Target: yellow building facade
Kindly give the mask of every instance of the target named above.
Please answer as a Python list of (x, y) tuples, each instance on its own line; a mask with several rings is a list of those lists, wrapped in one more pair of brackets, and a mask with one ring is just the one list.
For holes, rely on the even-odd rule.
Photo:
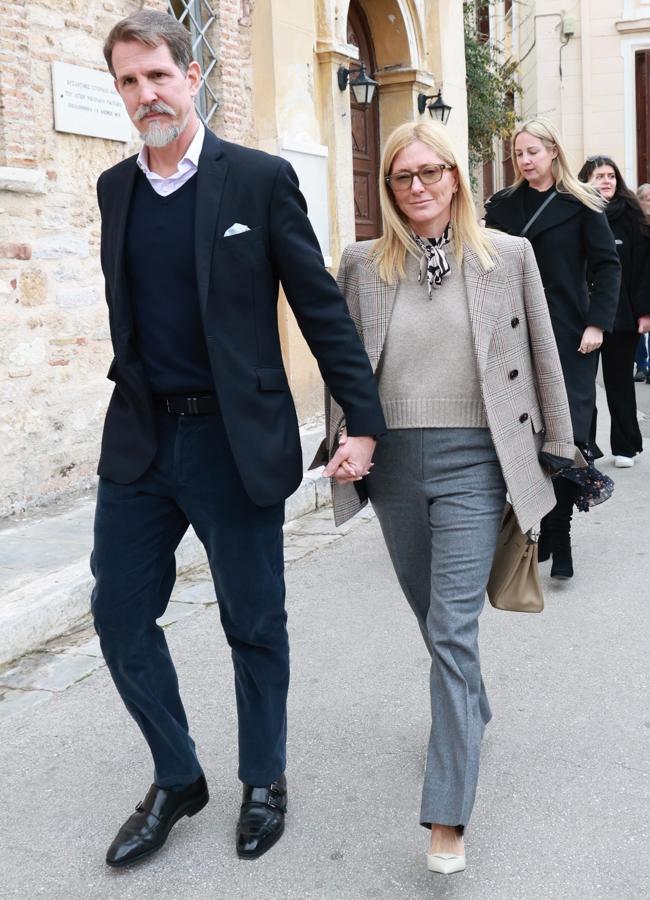
[[(519, 77), (523, 95), (515, 100), (518, 117), (523, 120), (538, 115), (548, 118), (559, 128), (577, 172), (587, 155), (607, 154), (616, 161), (630, 187), (650, 181), (650, 0), (495, 0), (491, 5), (490, 36), (506, 53), (519, 61)], [(501, 148), (497, 148), (494, 172), (494, 188), (506, 186), (509, 170)]]

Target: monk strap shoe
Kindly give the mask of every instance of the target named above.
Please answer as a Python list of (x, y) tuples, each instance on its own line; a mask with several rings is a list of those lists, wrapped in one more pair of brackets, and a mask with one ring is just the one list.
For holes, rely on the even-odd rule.
[(255, 859), (262, 855), (278, 841), (284, 830), (285, 815), (287, 806), (287, 790), (286, 779), (283, 773), (278, 780), (265, 787), (256, 787), (244, 784), (241, 809), (236, 834), (236, 852), (241, 859)]
[(148, 856), (162, 847), (175, 823), (184, 816), (192, 816), (199, 812), (208, 802), (209, 796), (205, 778), (202, 774), (193, 784), (179, 791), (168, 790), (152, 784), (144, 800), (136, 805), (136, 810), (122, 826), (107, 852), (106, 861), (109, 866), (116, 867), (127, 865)]

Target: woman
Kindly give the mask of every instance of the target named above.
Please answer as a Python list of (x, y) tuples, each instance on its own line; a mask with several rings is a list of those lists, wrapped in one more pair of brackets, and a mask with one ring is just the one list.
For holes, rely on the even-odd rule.
[(636, 197), (626, 184), (613, 160), (606, 156), (592, 156), (587, 159), (578, 175), (579, 180), (595, 187), (607, 202), (605, 213), (614, 236), (622, 270), (620, 293), (613, 331), (605, 335), (601, 351), (604, 383), (611, 419), (610, 442), (615, 465), (620, 468), (632, 467), (636, 453), (642, 452), (642, 438), (638, 422), (634, 381), (634, 360), (640, 335), (650, 331), (650, 226)]
[[(620, 284), (620, 266), (613, 236), (603, 212), (605, 201), (594, 189), (579, 182), (572, 172), (555, 127), (540, 118), (523, 124), (511, 139), (518, 174), (513, 186), (495, 194), (486, 205), (486, 225), (514, 235), (525, 235), (532, 245), (543, 283), (568, 394), (575, 443), (590, 457), (590, 433), (596, 394), (595, 383), (598, 365), (598, 353), (605, 331), (610, 331), (614, 323)], [(550, 576), (565, 579), (573, 576), (570, 530), (576, 487), (572, 481), (559, 477), (554, 480), (557, 505), (542, 522), (539, 546), (539, 561), (554, 557)], [(587, 266), (590, 270), (591, 292), (587, 290)]]
[[(333, 489), (335, 519), (339, 525), (364, 505), (366, 492), (375, 508), (399, 582), (416, 617), (432, 659), (430, 679), (432, 724), (421, 807), (421, 823), (432, 830), (428, 869), (447, 874), (465, 868), (463, 833), (470, 817), (477, 784), (481, 738), (491, 713), (479, 666), (478, 623), (502, 517), (507, 490), (522, 529), (527, 532), (555, 504), (551, 480), (537, 457), (541, 449), (550, 457), (572, 458), (574, 453), (567, 399), (545, 299), (531, 248), (526, 241), (479, 229), (468, 183), (443, 126), (410, 123), (397, 128), (387, 139), (381, 162), (380, 195), (384, 234), (379, 240), (349, 245), (342, 258), (338, 279), (376, 374), (389, 432), (379, 441), (371, 474), (361, 481), (359, 472), (338, 470)], [(330, 459), (338, 441), (345, 441), (343, 412), (329, 397), (326, 408)]]
[[(648, 335), (642, 334), (638, 342), (635, 358), (636, 369), (634, 379), (635, 382), (645, 382), (650, 384), (650, 349), (648, 343)], [(640, 207), (647, 218), (650, 219), (650, 184), (645, 183), (638, 186), (636, 194)]]

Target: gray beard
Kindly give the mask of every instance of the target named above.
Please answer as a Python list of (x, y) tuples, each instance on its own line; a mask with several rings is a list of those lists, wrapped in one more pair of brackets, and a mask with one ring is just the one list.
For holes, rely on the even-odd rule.
[(187, 125), (189, 120), (190, 114), (188, 114), (182, 123), (166, 125), (159, 122), (152, 122), (141, 136), (145, 145), (154, 148), (161, 148), (166, 146), (177, 139)]
[(159, 122), (152, 122), (147, 129), (141, 136), (147, 147), (165, 147), (177, 138), (185, 128), (190, 119), (189, 112), (181, 124), (164, 125)]

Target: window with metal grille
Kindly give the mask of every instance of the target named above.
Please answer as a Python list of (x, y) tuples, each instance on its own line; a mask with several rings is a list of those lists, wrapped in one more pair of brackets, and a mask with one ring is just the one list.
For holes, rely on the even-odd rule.
[(210, 29), (216, 19), (215, 13), (207, 0), (168, 0), (168, 11), (172, 15), (187, 28), (190, 33), (194, 58), (199, 62), (202, 72), (201, 87), (196, 97), (195, 104), (198, 113), (203, 123), (207, 125), (218, 108), (218, 100), (209, 83), (210, 76), (217, 63), (216, 53), (208, 39)]

